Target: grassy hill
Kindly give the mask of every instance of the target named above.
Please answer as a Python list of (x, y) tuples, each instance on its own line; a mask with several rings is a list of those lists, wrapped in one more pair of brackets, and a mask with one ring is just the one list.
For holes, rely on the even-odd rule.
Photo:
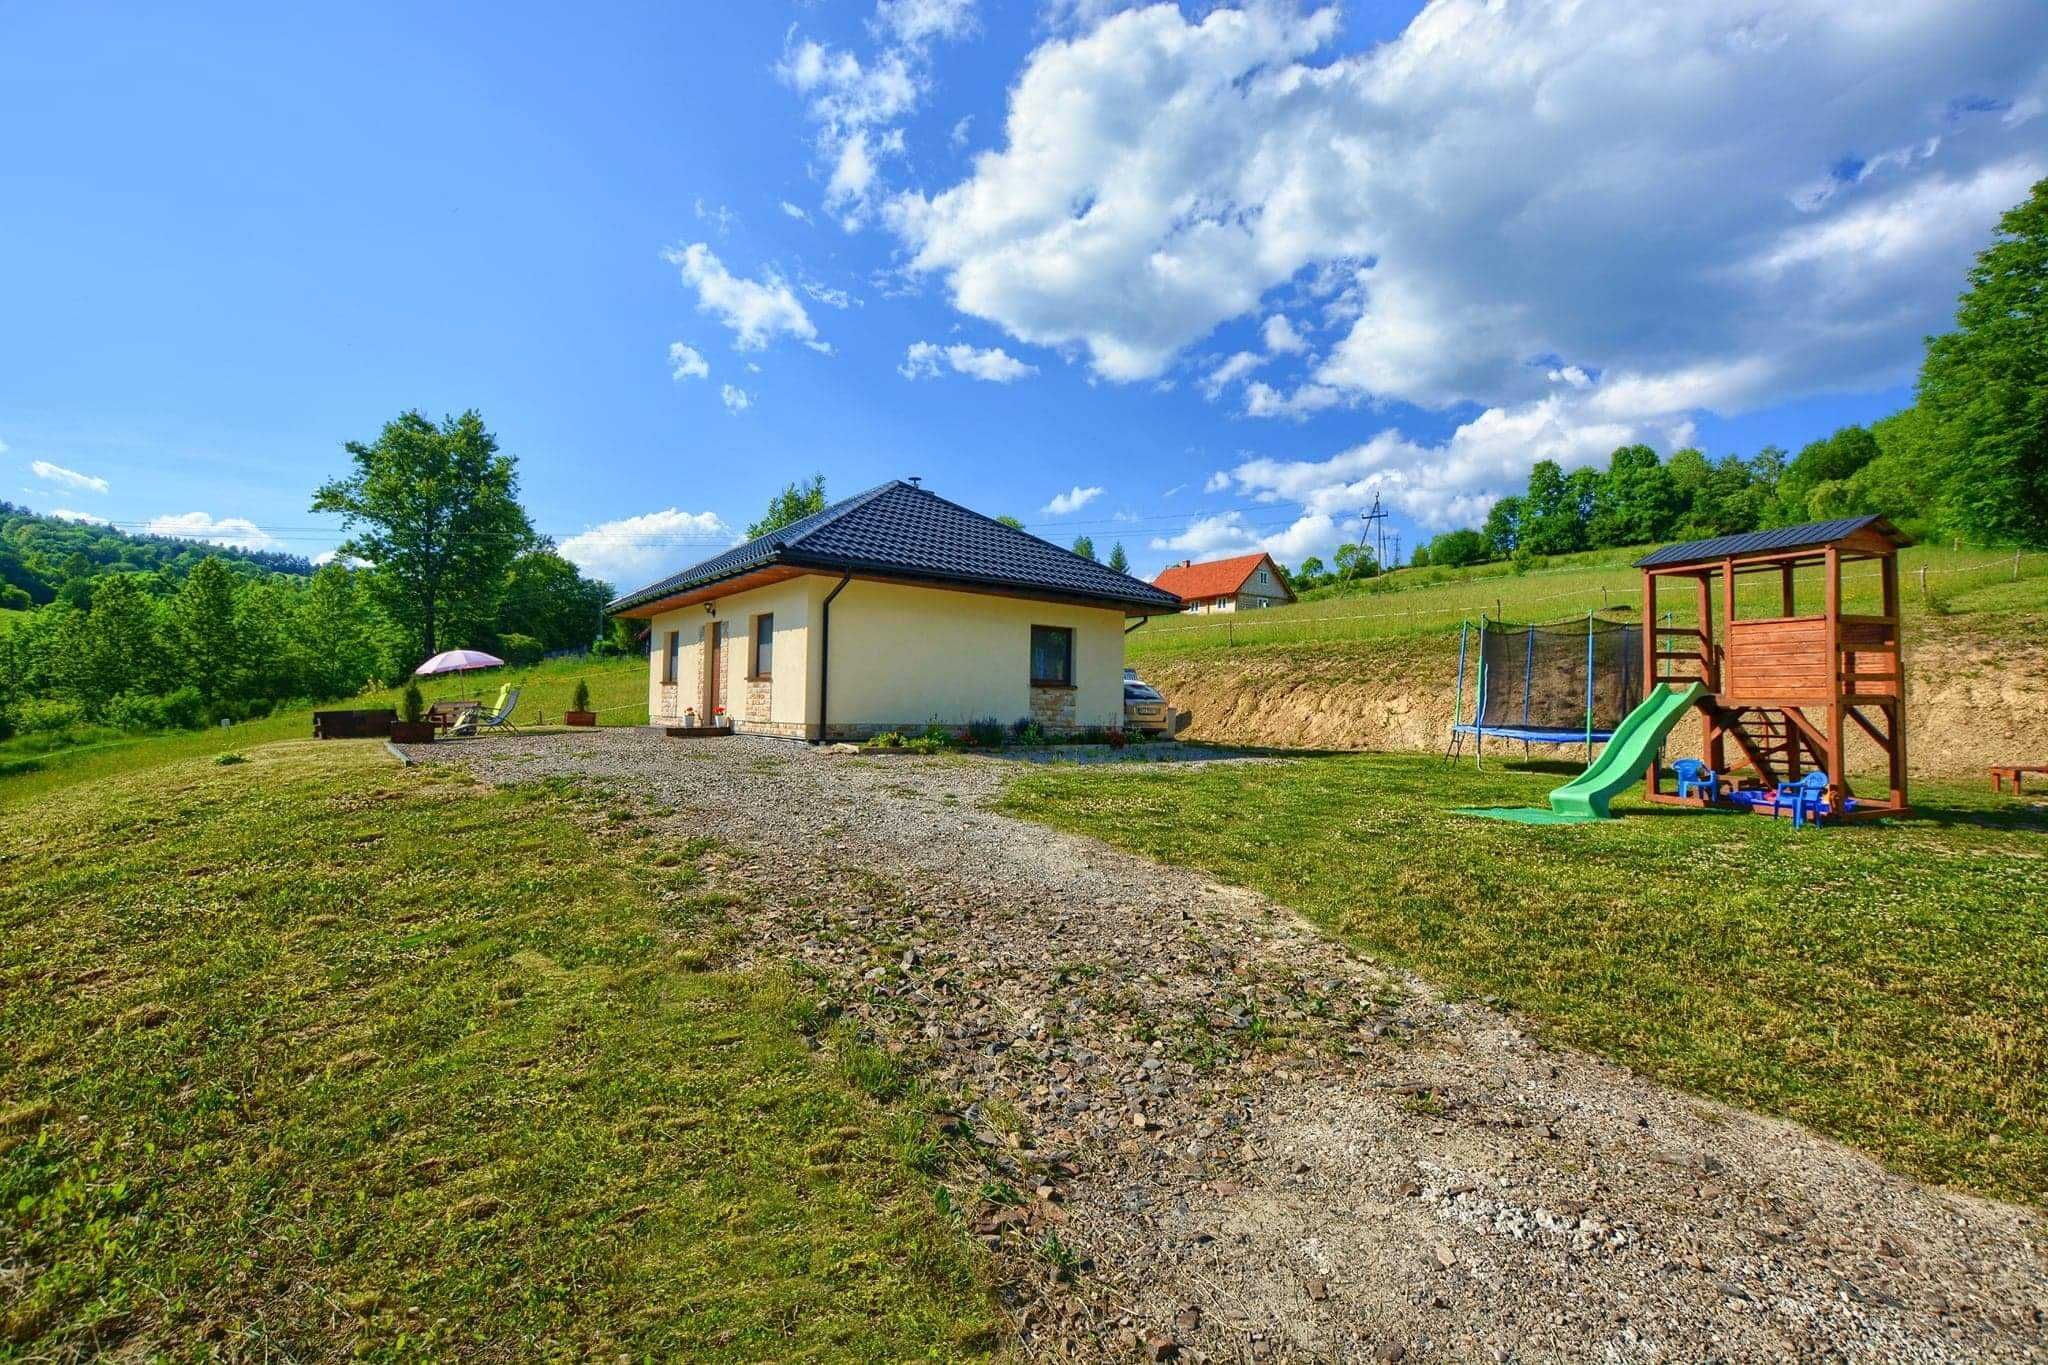
[[(313, 707), (282, 710), (260, 720), (204, 731), (133, 735), (110, 731), (96, 741), (52, 751), (42, 749), (43, 736), (23, 736), (0, 744), (0, 808), (81, 782), (274, 741), (311, 737)], [(638, 725), (646, 723), (646, 659), (637, 656), (610, 659), (552, 661), (528, 668), (508, 668), (422, 682), (422, 696), (491, 699), (506, 681), (523, 688), (515, 716), (520, 724), (560, 723), (579, 679), (587, 681), (600, 724)], [(319, 704), (322, 710), (399, 705), (403, 689), (386, 689), (353, 699)]]
[[(1503, 562), (1460, 570), (1402, 570), (1356, 591), (1262, 611), (1156, 619), (1128, 637), (1127, 654), (1133, 665), (1229, 648), (1296, 648), (1309, 645), (1456, 634), (1460, 621), (1485, 616), (1516, 622), (1549, 621), (1590, 612), (1640, 613), (1640, 574), (1631, 565), (1641, 548), (1562, 557), (1522, 574)], [(1992, 636), (2037, 624), (2048, 611), (2048, 555), (1915, 545), (1902, 552), (1901, 574), (1908, 633), (1937, 618)], [(1880, 600), (1876, 566), (1865, 564), (1845, 569), (1844, 588), (1848, 610), (1872, 610)], [(1758, 576), (1738, 589), (1738, 609), (1760, 615), (1775, 612), (1778, 587)], [(1818, 573), (1801, 572), (1798, 586), (1800, 609), (1819, 611), (1823, 587)], [(1686, 593), (1660, 593), (1660, 607), (1681, 624), (1693, 619)]]
[(488, 791), (445, 769), (402, 769), (375, 743), (298, 743), (261, 748), (234, 765), (198, 761), (118, 774), (0, 812), (9, 894), (0, 904), (0, 1152), (0, 1359), (139, 1359), (952, 1359), (987, 1354), (1000, 1333), (986, 1256), (946, 1215), (934, 1184), (956, 1150), (898, 1064), (833, 1021), (817, 985), (775, 965), (728, 961), (747, 908), (745, 886), (722, 883), (709, 842), (658, 835), (612, 802), (545, 784)]

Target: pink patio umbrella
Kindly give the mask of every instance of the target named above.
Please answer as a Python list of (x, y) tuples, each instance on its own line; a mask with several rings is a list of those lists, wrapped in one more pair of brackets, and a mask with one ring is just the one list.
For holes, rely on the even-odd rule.
[(466, 649), (455, 649), (436, 654), (414, 670), (416, 676), (427, 676), (452, 673), (503, 666), (506, 660), (484, 652)]

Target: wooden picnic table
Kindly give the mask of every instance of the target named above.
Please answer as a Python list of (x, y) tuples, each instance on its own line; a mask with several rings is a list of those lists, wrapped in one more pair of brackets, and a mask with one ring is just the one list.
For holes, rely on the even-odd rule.
[(1990, 769), (1995, 791), (2002, 793), (2006, 779), (2011, 779), (2013, 792), (2016, 795), (2024, 794), (2023, 775), (2048, 776), (2048, 764), (2033, 765), (2015, 764), (2011, 765), (1994, 765)]
[(425, 718), (443, 732), (450, 730), (463, 719), (465, 713), (480, 710), (483, 703), (477, 700), (455, 699), (441, 699), (435, 701), (428, 710)]

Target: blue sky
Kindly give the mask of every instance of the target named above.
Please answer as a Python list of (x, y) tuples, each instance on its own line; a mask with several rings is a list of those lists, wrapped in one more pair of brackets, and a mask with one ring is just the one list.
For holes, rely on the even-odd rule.
[(1922, 334), (1945, 326), (1970, 256), (2048, 164), (2048, 9), (2031, 0), (1900, 0), (1875, 18), (1847, 0), (1543, 4), (1127, 6), (1090, 0), (1000, 6), (984, 0), (739, 5), (212, 7), (14, 5), (0, 11), (0, 496), (32, 506), (318, 554), (339, 537), (306, 509), (311, 490), (396, 411), (479, 409), (520, 464), (536, 523), (624, 588), (724, 544), (783, 482), (819, 470), (838, 494), (901, 475), (1057, 539), (1122, 540), (1138, 568), (1263, 545), (1291, 562), (1354, 534), (1359, 507), (1382, 494), (1406, 539), (1476, 518), (1539, 457), (1594, 460), (1625, 439), (1737, 452), (1800, 443), (1906, 402)]

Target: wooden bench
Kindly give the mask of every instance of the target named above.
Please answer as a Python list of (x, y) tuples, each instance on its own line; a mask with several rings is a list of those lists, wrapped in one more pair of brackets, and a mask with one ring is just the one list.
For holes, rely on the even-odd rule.
[(2048, 777), (2048, 764), (2034, 765), (1995, 765), (1990, 768), (1990, 774), (1994, 783), (1994, 790), (2003, 793), (2006, 779), (2011, 779), (2014, 795), (2024, 794), (2023, 779), (2025, 775)]

